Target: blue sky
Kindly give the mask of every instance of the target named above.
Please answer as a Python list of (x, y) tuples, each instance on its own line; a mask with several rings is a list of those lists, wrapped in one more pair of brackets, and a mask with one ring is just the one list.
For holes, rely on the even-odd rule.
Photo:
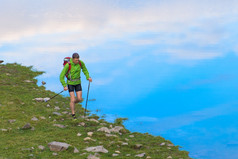
[[(238, 143), (234, 143), (238, 138), (235, 118), (237, 114), (237, 97), (238, 77), (237, 73), (238, 35), (237, 27), (238, 23), (238, 1), (232, 0), (212, 0), (208, 1), (202, 0), (142, 0), (130, 1), (116, 0), (112, 1), (106, 0), (77, 1), (71, 0), (32, 1), (28, 0), (0, 0), (0, 58), (7, 63), (17, 62), (28, 66), (33, 65), (35, 69), (47, 72), (43, 75), (38, 77), (39, 81), (43, 80), (47, 82), (46, 88), (59, 93), (63, 89), (58, 79), (62, 66), (62, 59), (67, 56), (71, 56), (73, 52), (79, 52), (81, 59), (85, 62), (93, 80), (90, 90), (90, 98), (95, 98), (96, 102), (90, 102), (88, 107), (93, 110), (100, 109), (102, 114), (107, 114), (107, 119), (112, 120), (116, 117), (126, 117), (130, 119), (125, 125), (132, 131), (148, 132), (157, 135), (161, 135), (191, 152), (191, 157), (204, 158), (237, 158)], [(83, 97), (86, 97), (87, 82), (83, 77)]]

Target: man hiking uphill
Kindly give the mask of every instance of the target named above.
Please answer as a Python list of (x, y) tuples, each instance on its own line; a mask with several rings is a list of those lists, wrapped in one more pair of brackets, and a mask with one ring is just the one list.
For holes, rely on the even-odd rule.
[[(65, 91), (68, 90), (70, 95), (70, 107), (72, 112), (72, 116), (75, 120), (76, 119), (75, 112), (75, 103), (82, 101), (82, 90), (80, 76), (81, 70), (82, 68), (82, 71), (86, 77), (87, 81), (88, 79), (90, 83), (92, 80), (85, 65), (83, 61), (79, 60), (79, 56), (78, 53), (74, 53), (70, 59), (69, 62), (66, 63), (60, 75), (60, 81), (63, 86)], [(67, 78), (67, 84), (66, 84), (64, 79), (65, 75)], [(75, 95), (74, 90), (76, 93), (76, 97), (75, 99)]]

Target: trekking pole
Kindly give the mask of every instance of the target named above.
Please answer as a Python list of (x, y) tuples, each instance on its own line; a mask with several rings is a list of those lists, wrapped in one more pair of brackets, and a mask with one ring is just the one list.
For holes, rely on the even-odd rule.
[(65, 90), (63, 90), (57, 94), (49, 99), (50, 100), (44, 101), (47, 102), (57, 96)]
[(90, 85), (90, 81), (89, 80), (88, 88), (87, 97), (85, 109), (84, 116), (84, 119), (86, 114), (87, 109), (87, 105), (89, 92)]

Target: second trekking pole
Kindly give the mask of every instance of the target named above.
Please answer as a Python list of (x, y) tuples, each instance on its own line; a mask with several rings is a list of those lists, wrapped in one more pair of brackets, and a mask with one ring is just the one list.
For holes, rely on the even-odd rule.
[(87, 96), (85, 110), (84, 115), (84, 119), (86, 114), (87, 109), (87, 105), (89, 93), (90, 83), (90, 82), (89, 80), (88, 89)]

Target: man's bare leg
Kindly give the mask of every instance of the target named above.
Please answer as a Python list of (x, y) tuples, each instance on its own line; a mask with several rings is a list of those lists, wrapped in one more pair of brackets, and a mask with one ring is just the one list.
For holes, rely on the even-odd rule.
[(72, 115), (75, 114), (75, 96), (74, 92), (70, 92), (69, 95), (70, 93), (70, 106), (72, 114)]
[(76, 97), (75, 103), (81, 102), (82, 100), (82, 91), (77, 91), (76, 93), (77, 99)]

